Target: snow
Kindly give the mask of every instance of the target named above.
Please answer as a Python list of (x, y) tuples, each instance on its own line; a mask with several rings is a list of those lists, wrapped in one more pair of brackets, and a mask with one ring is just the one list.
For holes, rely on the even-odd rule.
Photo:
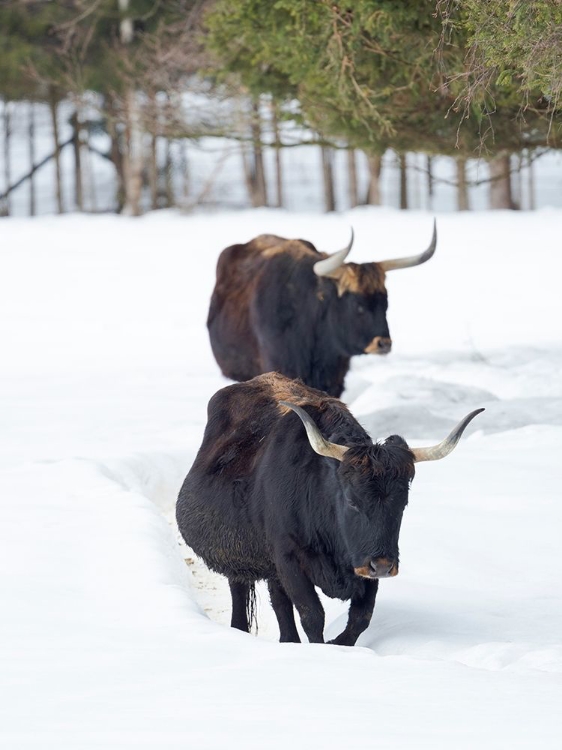
[[(228, 628), (229, 602), (223, 579), (210, 573), (179, 543), (172, 521), (176, 493), (202, 439), (208, 398), (225, 383), (209, 351), (205, 322), (217, 256), (223, 246), (265, 232), (305, 237), (330, 252), (346, 244), (351, 223), (356, 237), (351, 260), (382, 259), (423, 250), (431, 238), (431, 214), (358, 208), (338, 215), (259, 210), (188, 216), (163, 211), (137, 220), (110, 216), (3, 220), (0, 290), (3, 387), (0, 393), (0, 575), (4, 608), (0, 624), (0, 742), (5, 748), (271, 748), (302, 747), (559, 748), (561, 739), (562, 657), (561, 525), (562, 365), (559, 238), (562, 212), (439, 214), (437, 255), (425, 266), (389, 274), (389, 322), (395, 350), (387, 358), (363, 357), (355, 360), (343, 398), (375, 438), (398, 432), (415, 446), (441, 439), (455, 422), (473, 408), (486, 407), (448, 459), (418, 466), (402, 528), (400, 576), (382, 582), (373, 621), (354, 649), (310, 644), (278, 644), (276, 624), (263, 587), (259, 593), (259, 636), (243, 634)], [(342, 630), (347, 605), (325, 599), (328, 639)]]

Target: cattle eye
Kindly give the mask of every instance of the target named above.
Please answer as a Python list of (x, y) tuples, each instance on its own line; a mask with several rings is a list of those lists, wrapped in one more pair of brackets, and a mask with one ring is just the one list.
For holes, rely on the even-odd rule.
[(359, 512), (359, 509), (352, 501), (348, 500), (347, 503), (350, 508), (356, 512)]
[(359, 314), (363, 314), (365, 311), (364, 307), (360, 305), (359, 305), (357, 309), (357, 313)]

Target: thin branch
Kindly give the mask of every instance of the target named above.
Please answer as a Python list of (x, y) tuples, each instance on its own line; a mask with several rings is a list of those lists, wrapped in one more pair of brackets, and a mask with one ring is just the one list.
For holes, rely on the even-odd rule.
[[(39, 162), (34, 165), (30, 171), (10, 186), (2, 193), (0, 195), (0, 200), (5, 200), (11, 192), (12, 192), (29, 179), (42, 167), (55, 157), (56, 151), (47, 156)], [(74, 136), (59, 145), (59, 153), (65, 147), (71, 144), (74, 140)]]

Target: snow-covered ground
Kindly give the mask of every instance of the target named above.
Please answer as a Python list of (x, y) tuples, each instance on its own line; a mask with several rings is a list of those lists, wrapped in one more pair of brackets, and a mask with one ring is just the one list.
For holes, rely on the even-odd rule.
[[(559, 748), (562, 743), (562, 506), (560, 502), (562, 434), (561, 257), (562, 210), (438, 215), (439, 247), (429, 264), (388, 275), (393, 353), (387, 358), (357, 358), (343, 398), (375, 438), (399, 432), (415, 446), (442, 438), (453, 423), (473, 408), (486, 406), (449, 459), (419, 466), (402, 527), (400, 576), (382, 583), (372, 623), (355, 648), (277, 643), (276, 624), (265, 594), (260, 594), (259, 637), (231, 630), (224, 582), (208, 573), (179, 544), (171, 521), (176, 493), (201, 441), (208, 398), (224, 383), (209, 349), (205, 321), (217, 255), (225, 245), (265, 232), (306, 237), (330, 252), (346, 244), (351, 222), (357, 235), (352, 260), (381, 259), (422, 250), (431, 238), (429, 213), (361, 209), (330, 216), (264, 210), (183, 217), (166, 211), (136, 220), (110, 216), (1, 221), (0, 325), (2, 348), (0, 487), (0, 576), (3, 606), (0, 621), (0, 743), (3, 748), (79, 749), (86, 748), (368, 748)], [(347, 605), (326, 600), (328, 638), (341, 630)]]

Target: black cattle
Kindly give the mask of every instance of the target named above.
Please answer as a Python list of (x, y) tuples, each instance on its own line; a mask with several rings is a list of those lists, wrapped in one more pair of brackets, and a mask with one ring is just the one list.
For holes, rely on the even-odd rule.
[(470, 413), (440, 445), (412, 450), (400, 436), (391, 436), (381, 444), (374, 443), (341, 401), (276, 373), (267, 373), (248, 382), (224, 387), (209, 401), (208, 422), (201, 447), (180, 492), (177, 504), (177, 524), (187, 544), (214, 570), (228, 577), (232, 598), (232, 627), (248, 632), (255, 581), (266, 580), (279, 625), (281, 641), (299, 642), (293, 611), (295, 605), (309, 642), (323, 642), (324, 612), (314, 587), (319, 587), (327, 596), (351, 601), (347, 627), (332, 643), (352, 646), (371, 620), (379, 578), (396, 576), (399, 564), (398, 541), (400, 527), (416, 462), (441, 458), (453, 449), (470, 420), (483, 409)]
[(353, 237), (347, 248), (328, 257), (305, 240), (289, 240), (271, 235), (262, 235), (245, 244), (233, 245), (222, 252), (217, 265), (217, 276), (207, 321), (213, 353), (224, 375), (234, 380), (244, 381), (269, 371), (277, 371), (337, 397), (341, 395), (351, 356), (365, 353), (388, 354), (391, 342), (386, 316), (388, 302), (385, 281), (386, 271), (422, 264), (432, 256), (436, 246), (436, 230), (435, 225), (431, 244), (425, 252), (417, 256), (375, 263), (343, 263), (352, 246)]

